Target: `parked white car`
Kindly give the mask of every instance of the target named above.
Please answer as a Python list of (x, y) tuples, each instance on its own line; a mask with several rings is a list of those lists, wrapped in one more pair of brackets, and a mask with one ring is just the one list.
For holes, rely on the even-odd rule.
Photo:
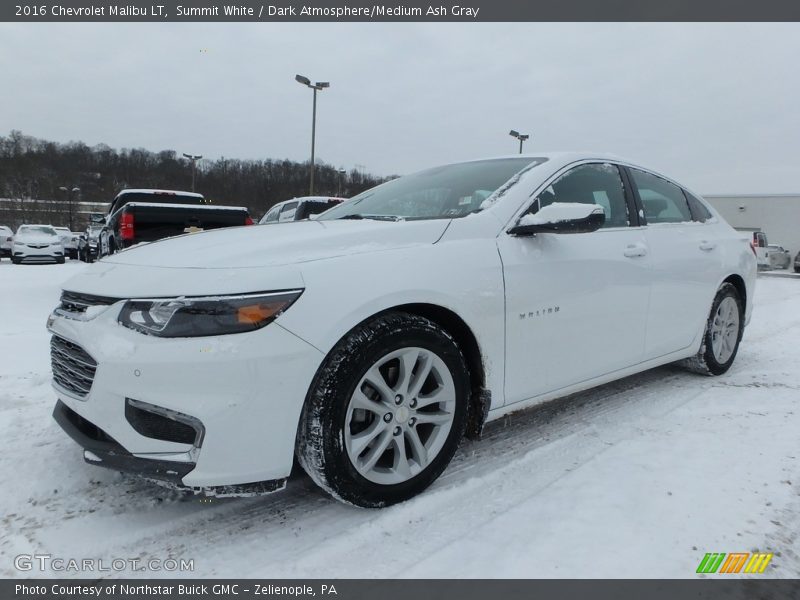
[(13, 232), (11, 228), (7, 226), (0, 226), (0, 258), (5, 257), (11, 257), (12, 253), (13, 236)]
[(12, 252), (12, 260), (13, 264), (54, 262), (65, 263), (65, 254), (63, 245), (57, 231), (51, 225), (33, 224), (26, 224), (19, 227), (13, 239)]
[(388, 182), (327, 211), (317, 220), (288, 223), (281, 227), (227, 229), (161, 241), (103, 259), (66, 283), (60, 305), (49, 318), (56, 420), (83, 448), (86, 461), (213, 493), (236, 494), (273, 491), (284, 487), (295, 457), (316, 483), (339, 499), (369, 508), (406, 500), (425, 489), (446, 468), (464, 434), (478, 436), (484, 423), (511, 412), (677, 360), (704, 374), (722, 374), (731, 367), (752, 308), (757, 263), (748, 242), (699, 197), (665, 177), (615, 158), (583, 154), (544, 154), (472, 161), (435, 168)]
[(322, 213), (332, 207), (342, 203), (345, 199), (336, 197), (320, 196), (308, 196), (287, 200), (276, 204), (260, 219), (259, 224), (265, 224), (277, 222), (294, 221), (307, 219)]
[(55, 227), (55, 229), (59, 235), (63, 248), (64, 246), (65, 255), (72, 259), (77, 259), (78, 242), (80, 234), (70, 231), (70, 229), (66, 227)]

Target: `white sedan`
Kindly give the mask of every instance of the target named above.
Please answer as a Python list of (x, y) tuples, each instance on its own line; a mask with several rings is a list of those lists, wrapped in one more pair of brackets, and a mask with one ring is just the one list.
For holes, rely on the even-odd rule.
[(673, 180), (611, 156), (560, 153), (479, 160), (434, 168), (385, 183), (329, 210), (317, 220), (287, 223), (284, 227), (227, 229), (162, 241), (103, 259), (65, 284), (61, 304), (49, 318), (56, 420), (84, 449), (84, 460), (217, 495), (271, 492), (284, 487), (295, 456), (314, 481), (338, 499), (364, 507), (384, 506), (408, 499), (429, 486), (445, 469), (463, 436), (478, 436), (484, 424), (505, 414), (677, 360), (705, 374), (722, 374), (730, 368), (751, 312), (757, 264), (748, 240), (733, 230), (706, 202)]
[(11, 260), (14, 264), (29, 263), (45, 263), (50, 262), (65, 263), (65, 250), (58, 232), (51, 225), (27, 224), (19, 227), (13, 239)]

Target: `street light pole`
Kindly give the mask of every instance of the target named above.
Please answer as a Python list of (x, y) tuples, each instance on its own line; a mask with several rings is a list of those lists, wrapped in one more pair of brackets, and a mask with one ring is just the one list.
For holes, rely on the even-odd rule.
[(337, 196), (341, 198), (342, 190), (341, 185), (342, 177), (346, 172), (346, 170), (342, 168), (338, 170), (338, 187)]
[(330, 86), (330, 82), (317, 82), (313, 84), (309, 78), (299, 74), (294, 77), (296, 81), (312, 89), (313, 91), (312, 129), (311, 152), (310, 178), (309, 195), (314, 195), (315, 154), (315, 134), (316, 118), (317, 96), (317, 92)]
[(65, 186), (60, 186), (59, 189), (67, 194), (68, 208), (68, 212), (69, 230), (73, 232), (73, 194), (80, 192), (80, 188), (76, 186), (69, 188)]
[(197, 161), (204, 157), (201, 155), (194, 155), (183, 153), (183, 156), (191, 161), (192, 165), (192, 178), (191, 191), (193, 192), (195, 191), (195, 187), (196, 165)]
[(509, 131), (509, 135), (518, 139), (519, 141), (519, 154), (522, 154), (523, 142), (529, 139), (530, 135), (528, 134), (521, 134), (514, 130)]

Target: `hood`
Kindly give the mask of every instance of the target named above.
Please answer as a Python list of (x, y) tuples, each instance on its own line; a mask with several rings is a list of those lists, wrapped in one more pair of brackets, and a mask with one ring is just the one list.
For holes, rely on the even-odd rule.
[(203, 233), (190, 234), (128, 249), (91, 265), (66, 283), (64, 289), (77, 292), (120, 298), (244, 293), (305, 287), (301, 271), (302, 264), (316, 260), (430, 244), (438, 240), (449, 224), (449, 220), (394, 222), (368, 220), (346, 221), (303, 221), (222, 229)]
[(366, 220), (304, 221), (220, 229), (207, 232), (185, 235), (133, 248), (104, 259), (106, 263), (169, 268), (193, 268), (216, 269), (245, 268), (290, 265), (348, 255), (382, 251), (437, 242), (450, 220), (405, 221), (393, 222)]

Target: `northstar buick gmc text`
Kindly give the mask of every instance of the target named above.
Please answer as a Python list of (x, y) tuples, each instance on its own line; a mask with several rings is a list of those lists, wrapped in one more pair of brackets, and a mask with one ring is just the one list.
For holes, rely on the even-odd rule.
[(362, 506), (383, 506), (410, 498), (431, 484), (446, 467), (464, 435), (478, 435), (484, 423), (509, 412), (680, 359), (696, 371), (720, 375), (731, 366), (751, 311), (757, 263), (748, 242), (699, 197), (668, 179), (621, 160), (592, 155), (552, 154), (481, 160), (443, 166), (393, 180), (330, 209), (316, 219), (186, 235), (127, 250), (92, 265), (65, 285), (61, 302), (49, 319), (56, 421), (83, 447), (86, 461), (218, 495), (269, 492), (283, 487), (296, 457), (314, 481), (339, 499)]

